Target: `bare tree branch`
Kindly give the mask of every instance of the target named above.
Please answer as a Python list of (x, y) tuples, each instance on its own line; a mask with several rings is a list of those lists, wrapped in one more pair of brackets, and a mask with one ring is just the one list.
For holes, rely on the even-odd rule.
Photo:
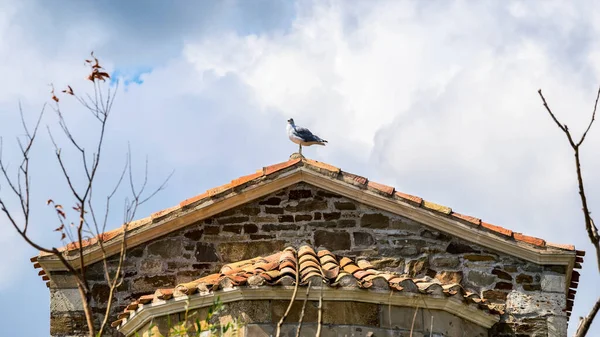
[(298, 256), (296, 252), (294, 252), (296, 263), (295, 262), (296, 266), (295, 265), (296, 271), (296, 278), (295, 285), (292, 297), (286, 310), (284, 314), (279, 321), (277, 325), (276, 336), (277, 337), (279, 337), (281, 332), (281, 326), (287, 317), (291, 309), (296, 298), (297, 293), (299, 285), (299, 276), (300, 272), (299, 267), (299, 261)]
[(303, 304), (299, 318), (298, 327), (296, 333), (296, 337), (300, 337), (301, 327), (302, 327), (303, 319), (305, 312), (306, 305), (309, 297), (309, 293), (311, 286), (312, 281), (309, 281), (309, 283), (307, 287), (305, 299), (303, 303)]
[[(87, 78), (93, 82), (93, 96), (87, 95), (88, 101), (74, 93), (70, 86), (62, 92), (74, 96), (81, 105), (91, 113), (99, 127), (99, 133), (94, 146), (95, 150), (90, 157), (83, 144), (78, 141), (69, 127), (60, 108), (59, 99), (55, 94), (52, 86), (52, 100), (57, 103), (55, 109), (58, 119), (58, 125), (73, 148), (78, 152), (81, 159), (81, 168), (71, 172), (51, 130), (47, 127), (49, 136), (54, 146), (56, 158), (62, 174), (76, 203), (74, 208), (79, 220), (66, 227), (67, 216), (61, 204), (54, 203), (52, 199), (48, 200), (48, 205), (53, 205), (60, 227), (54, 230), (62, 233), (61, 241), (69, 237), (70, 243), (61, 249), (44, 247), (32, 240), (27, 234), (30, 218), (30, 175), (29, 166), (31, 158), (30, 154), (44, 112), (43, 108), (33, 129), (28, 128), (20, 104), (21, 121), (25, 134), (24, 142), (17, 138), (19, 148), (21, 152), (21, 161), (16, 173), (16, 179), (12, 179), (7, 166), (2, 159), (2, 141), (0, 137), (0, 169), (12, 192), (19, 201), (19, 218), (10, 211), (4, 199), (0, 195), (0, 209), (25, 242), (42, 252), (54, 255), (75, 278), (82, 302), (90, 337), (96, 337), (96, 328), (90, 302), (92, 298), (86, 274), (86, 266), (84, 258), (84, 250), (95, 245), (101, 249), (105, 280), (110, 286), (105, 315), (99, 327), (99, 335), (104, 334), (114, 298), (114, 293), (123, 280), (122, 269), (126, 254), (128, 227), (133, 220), (139, 206), (164, 188), (171, 175), (154, 191), (148, 197), (145, 193), (148, 180), (147, 174), (148, 169), (146, 160), (145, 174), (143, 184), (138, 188), (133, 180), (130, 151), (128, 155), (126, 164), (115, 187), (106, 199), (104, 215), (100, 218), (94, 209), (93, 194), (103, 150), (107, 122), (115, 97), (109, 85), (106, 97), (99, 82), (111, 77), (99, 65), (98, 59), (92, 54), (93, 60), (85, 60), (92, 72)], [(124, 207), (124, 220), (120, 254), (114, 272), (111, 271), (107, 262), (108, 258), (104, 245), (105, 236), (103, 234), (106, 228), (111, 201), (122, 182), (128, 170), (129, 175), (131, 200), (126, 199)], [(72, 256), (80, 262), (76, 270), (68, 259), (69, 253), (77, 254)], [(84, 179), (83, 183), (70, 173), (84, 171)]]
[(599, 298), (594, 305), (591, 310), (589, 314), (584, 318), (585, 317), (580, 317), (579, 325), (578, 325), (575, 336), (577, 337), (581, 337), (586, 336), (591, 324), (595, 318), (595, 317), (600, 309), (600, 298)]
[[(584, 141), (595, 120), (595, 116), (600, 95), (600, 87), (597, 94), (590, 122), (577, 143), (574, 142), (571, 133), (566, 124), (561, 124), (556, 117), (547, 103), (545, 98), (542, 93), (541, 89), (537, 91), (541, 99), (546, 110), (557, 125), (565, 134), (573, 150), (575, 159), (575, 166), (577, 178), (578, 188), (582, 206), (582, 210), (584, 217), (585, 228), (589, 238), (596, 251), (597, 268), (600, 272), (600, 236), (592, 218), (589, 208), (586, 195), (581, 167), (580, 154), (580, 147)], [(600, 298), (596, 303), (588, 315), (580, 320), (580, 324), (575, 335), (577, 337), (584, 337), (593, 321), (600, 307)]]

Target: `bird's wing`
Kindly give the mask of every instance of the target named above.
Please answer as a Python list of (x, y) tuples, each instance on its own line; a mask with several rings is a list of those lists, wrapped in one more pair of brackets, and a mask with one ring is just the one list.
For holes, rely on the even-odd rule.
[(319, 137), (315, 135), (309, 130), (305, 128), (301, 127), (296, 127), (294, 131), (295, 134), (299, 137), (306, 141), (323, 141)]

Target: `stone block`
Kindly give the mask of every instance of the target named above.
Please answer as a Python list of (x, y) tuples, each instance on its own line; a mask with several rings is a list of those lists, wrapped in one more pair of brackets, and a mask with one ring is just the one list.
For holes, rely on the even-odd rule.
[(51, 314), (56, 313), (61, 313), (65, 312), (83, 310), (83, 306), (81, 298), (78, 289), (50, 289), (50, 310)]
[(224, 225), (222, 231), (225, 233), (241, 234), (243, 226), (241, 225), (226, 225), (225, 227)]
[(458, 266), (460, 262), (458, 257), (454, 256), (443, 256), (441, 257), (435, 257), (431, 259), (431, 263), (432, 267), (437, 268), (454, 268)]
[(418, 259), (408, 261), (406, 264), (405, 270), (408, 275), (412, 277), (414, 277), (426, 271), (429, 265), (427, 257), (423, 257)]
[(356, 206), (355, 203), (351, 202), (341, 201), (337, 201), (339, 202), (335, 202), (334, 205), (335, 209), (340, 210), (356, 210)]
[(443, 283), (461, 283), (463, 276), (463, 272), (461, 271), (442, 271), (437, 273), (435, 277)]
[(406, 330), (410, 330), (413, 322), (413, 318), (415, 314), (415, 310), (417, 310), (417, 316), (414, 321), (414, 331), (423, 331), (424, 324), (423, 323), (423, 316), (422, 309), (407, 307), (391, 306), (384, 305), (381, 309), (381, 327), (395, 329)]
[(560, 316), (564, 316), (563, 308), (566, 306), (566, 299), (563, 293), (546, 293), (542, 292), (528, 293), (524, 293), (516, 291), (511, 291), (508, 295), (506, 305), (506, 311), (508, 314), (523, 315), (533, 315), (544, 316), (549, 315)]
[(513, 288), (513, 284), (509, 282), (497, 282), (494, 288), (496, 289), (503, 290), (512, 290)]
[(258, 226), (255, 224), (245, 224), (244, 227), (244, 234), (250, 234), (257, 233), (258, 231)]
[(227, 224), (234, 224), (241, 223), (249, 221), (249, 216), (231, 216), (233, 217), (222, 218), (218, 218), (218, 223), (222, 225)]
[(193, 229), (195, 230), (191, 230), (185, 233), (184, 236), (185, 237), (193, 241), (197, 241), (201, 239), (203, 235), (204, 231), (203, 229)]
[(88, 333), (86, 317), (84, 311), (70, 311), (65, 313), (57, 314), (51, 314), (50, 321), (50, 336), (84, 336)]
[(492, 302), (497, 302), (504, 303), (506, 300), (507, 296), (507, 292), (496, 290), (485, 290), (482, 294), (483, 298)]
[(216, 252), (215, 246), (213, 244), (201, 242), (197, 242), (196, 247), (195, 258), (197, 262), (216, 262), (220, 260)]
[(492, 274), (496, 275), (499, 279), (505, 280), (512, 281), (512, 276), (506, 272), (500, 269), (496, 268), (495, 267), (492, 271)]
[(303, 221), (311, 221), (312, 219), (312, 215), (310, 214), (298, 214), (296, 215), (295, 215), (294, 219), (296, 222)]
[(525, 274), (518, 274), (516, 278), (516, 282), (520, 284), (523, 283), (532, 283), (533, 281), (533, 276)]
[(149, 244), (147, 248), (148, 255), (153, 256), (158, 256), (165, 259), (172, 258), (179, 258), (183, 252), (182, 239), (161, 239), (163, 240), (156, 241)]
[(158, 275), (156, 276), (144, 276), (133, 280), (132, 285), (132, 292), (137, 293), (152, 293), (158, 288), (172, 288), (177, 284), (175, 275)]
[(337, 221), (337, 228), (352, 228), (356, 226), (356, 221), (352, 219), (342, 219)]
[(285, 242), (281, 240), (275, 240), (273, 241), (263, 241), (241, 242), (225, 242), (218, 244), (218, 252), (221, 257), (223, 262), (236, 262), (260, 256), (265, 256), (284, 249), (285, 247)]
[(140, 264), (140, 268), (141, 272), (149, 274), (156, 274), (161, 273), (164, 269), (164, 261), (161, 259), (144, 259), (146, 260), (142, 260)]
[(284, 213), (284, 209), (279, 207), (265, 207), (265, 213), (270, 214), (282, 214)]
[(312, 197), (312, 191), (307, 189), (308, 190), (291, 190), (288, 195), (289, 200), (295, 200), (304, 199)]
[(290, 212), (305, 212), (322, 211), (328, 209), (328, 205), (327, 201), (310, 199), (308, 200), (303, 200), (298, 202), (297, 205), (289, 205), (285, 207), (285, 211)]
[(349, 250), (351, 247), (351, 241), (349, 232), (337, 231), (333, 231), (333, 232), (321, 230), (317, 230), (314, 234), (314, 241), (316, 247), (325, 247), (332, 251), (341, 250)]
[(464, 259), (471, 261), (494, 261), (497, 259), (493, 256), (489, 255), (469, 254), (466, 254), (468, 255), (464, 255)]
[(388, 228), (390, 220), (387, 216), (377, 213), (372, 214), (365, 214), (361, 217), (360, 226), (365, 228), (380, 229)]
[(522, 286), (525, 291), (540, 291), (541, 289), (541, 285), (539, 284), (523, 284)]
[(404, 231), (408, 232), (412, 234), (419, 233), (419, 231), (424, 227), (421, 225), (411, 220), (395, 218), (391, 220), (390, 227), (388, 228), (392, 229)]
[(488, 286), (492, 284), (496, 279), (495, 275), (488, 274), (484, 272), (476, 270), (470, 270), (467, 276), (468, 281), (473, 284), (479, 286)]
[(377, 304), (356, 302), (341, 302), (335, 301), (329, 302), (323, 302), (323, 324), (353, 325), (372, 326), (379, 326), (379, 305)]
[(473, 248), (471, 245), (469, 245), (455, 242), (451, 242), (446, 249), (446, 252), (453, 254), (472, 253), (477, 253), (481, 250)]
[(281, 204), (282, 199), (278, 197), (269, 197), (271, 198), (267, 198), (259, 202), (259, 205), (266, 205), (273, 206), (277, 206)]
[(354, 241), (354, 245), (357, 246), (372, 246), (375, 242), (372, 235), (369, 233), (359, 232), (355, 232), (353, 233)]
[(341, 215), (341, 213), (339, 212), (325, 212), (327, 213), (322, 213), (324, 221), (328, 221), (340, 219)]
[(565, 316), (551, 316), (547, 318), (548, 337), (560, 337), (567, 336), (568, 324), (568, 318)]
[(542, 291), (549, 292), (564, 292), (566, 286), (565, 282), (566, 282), (565, 276), (561, 275), (557, 275), (543, 274), (541, 277), (541, 287)]

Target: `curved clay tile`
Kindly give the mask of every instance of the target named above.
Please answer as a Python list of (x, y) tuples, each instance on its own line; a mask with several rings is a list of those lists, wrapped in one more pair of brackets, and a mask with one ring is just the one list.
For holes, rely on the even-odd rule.
[(295, 284), (295, 277), (290, 276), (288, 275), (284, 275), (274, 282), (273, 285), (292, 286)]
[(320, 249), (317, 253), (318, 257), (320, 258), (324, 256), (331, 256), (335, 258), (335, 255), (328, 250), (326, 249)]
[(260, 275), (253, 275), (248, 278), (247, 282), (249, 286), (260, 286), (264, 284), (265, 284), (265, 278)]
[(322, 268), (324, 269), (322, 270), (325, 277), (330, 281), (335, 280), (338, 275), (340, 271), (339, 265), (329, 269)]
[(370, 269), (375, 269), (370, 262), (364, 259), (359, 259), (361, 260), (357, 260), (357, 265), (361, 268), (365, 270)]
[(344, 266), (343, 265), (343, 270), (348, 273), (353, 274), (358, 271), (361, 271), (361, 269), (353, 263), (351, 263), (353, 262), (349, 263)]
[(352, 260), (350, 258), (346, 257), (342, 257), (339, 261), (340, 267), (345, 268), (345, 266), (349, 264), (353, 264)]
[(331, 283), (332, 286), (341, 287), (357, 287), (358, 285), (358, 281), (350, 274), (342, 271), (336, 276), (335, 281)]
[(309, 254), (304, 254), (306, 255), (301, 255), (299, 258), (299, 262), (302, 267), (302, 264), (307, 262), (310, 261), (315, 263), (319, 263), (319, 261), (317, 257), (313, 255)]
[(365, 278), (372, 275), (376, 275), (377, 274), (375, 271), (371, 270), (358, 270), (354, 273), (353, 274), (357, 279), (362, 280), (369, 281), (365, 279)]

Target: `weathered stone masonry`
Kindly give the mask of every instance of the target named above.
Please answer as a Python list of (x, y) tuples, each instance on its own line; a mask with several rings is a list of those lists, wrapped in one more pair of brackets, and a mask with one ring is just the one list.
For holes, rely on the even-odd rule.
[[(564, 288), (566, 270), (564, 266), (542, 266), (527, 262), (500, 252), (491, 251), (437, 231), (406, 218), (379, 210), (302, 183), (199, 222), (160, 238), (129, 250), (124, 268), (124, 282), (117, 292), (112, 317), (133, 299), (162, 287), (170, 287), (216, 272), (223, 264), (265, 255), (292, 245), (310, 244), (316, 247), (325, 246), (334, 253), (347, 256), (362, 256), (369, 259), (375, 267), (416, 276), (427, 276), (460, 282), (464, 288), (477, 293), (506, 311), (501, 320), (492, 330), (491, 336), (523, 336), (546, 335), (549, 329), (566, 329)], [(52, 289), (51, 335), (56, 336), (72, 335), (74, 327), (86, 328), (81, 311), (61, 304), (72, 294), (71, 290), (62, 289), (57, 292)], [(89, 266), (88, 273), (93, 291), (93, 301), (98, 321), (102, 316), (108, 290), (103, 280), (101, 263)]]

